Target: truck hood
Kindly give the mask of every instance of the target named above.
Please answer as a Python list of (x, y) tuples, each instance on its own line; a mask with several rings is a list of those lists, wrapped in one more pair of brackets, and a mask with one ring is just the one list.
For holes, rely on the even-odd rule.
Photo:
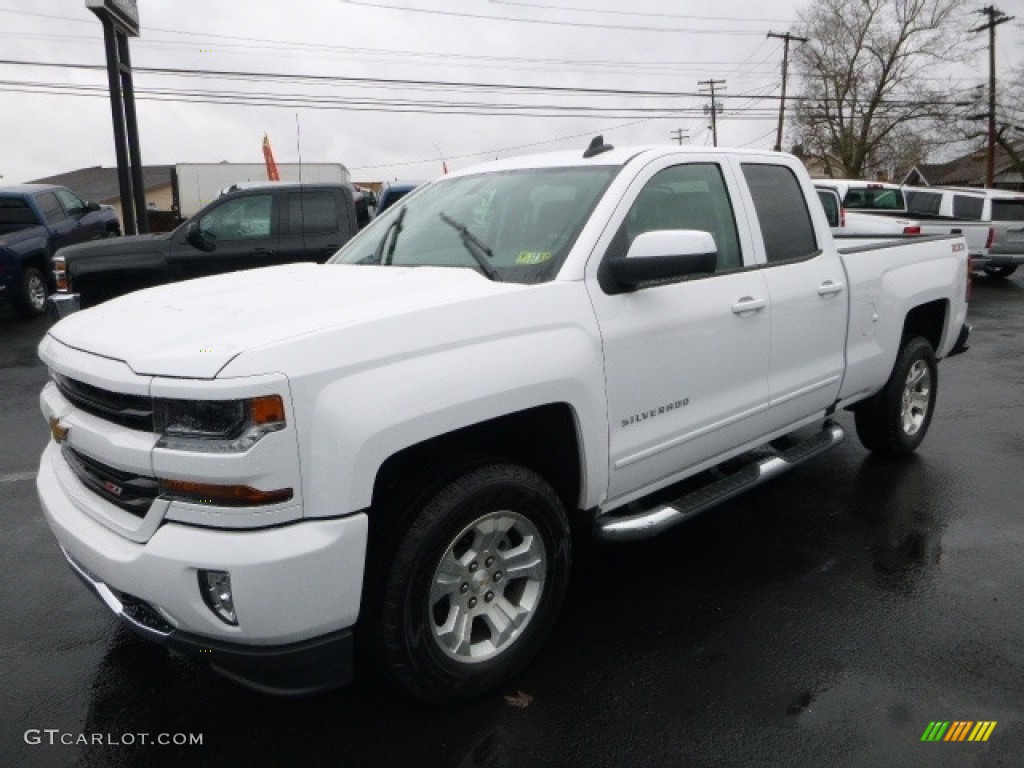
[(60, 249), (60, 253), (69, 263), (80, 258), (88, 258), (98, 255), (106, 255), (128, 253), (136, 254), (162, 252), (166, 250), (170, 233), (139, 235), (100, 239), (67, 246)]
[(74, 314), (51, 327), (49, 335), (67, 346), (124, 362), (137, 374), (186, 378), (214, 378), (230, 361), (244, 351), (291, 338), (414, 312), (425, 307), (479, 298), (525, 289), (523, 285), (491, 282), (471, 269), (423, 267), (412, 268), (313, 264), (303, 263), (234, 273), (142, 290)]

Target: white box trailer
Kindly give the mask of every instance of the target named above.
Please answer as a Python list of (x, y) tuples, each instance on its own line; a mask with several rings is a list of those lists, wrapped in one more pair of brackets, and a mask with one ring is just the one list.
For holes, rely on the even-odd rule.
[[(218, 197), (222, 190), (234, 184), (246, 182), (267, 182), (266, 164), (262, 163), (179, 163), (174, 166), (172, 176), (174, 206), (179, 217), (187, 218)], [(346, 183), (350, 181), (350, 174), (342, 163), (278, 163), (278, 169), (281, 181), (325, 182)]]

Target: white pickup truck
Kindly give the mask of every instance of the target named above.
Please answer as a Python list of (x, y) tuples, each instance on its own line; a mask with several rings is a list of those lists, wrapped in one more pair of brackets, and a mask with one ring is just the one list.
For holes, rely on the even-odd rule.
[(967, 254), (963, 238), (922, 238), (837, 251), (809, 176), (793, 156), (765, 152), (679, 148), (613, 148), (595, 140), (587, 150), (500, 161), (446, 176), (417, 190), (376, 220), (325, 265), (302, 264), (236, 273), (147, 289), (71, 315), (53, 326), (39, 348), (52, 377), (40, 397), (53, 437), (42, 457), (37, 484), (44, 514), (71, 567), (114, 613), (145, 637), (202, 660), (236, 681), (268, 692), (305, 693), (345, 683), (352, 672), (355, 638), (401, 688), (425, 700), (458, 700), (505, 682), (535, 654), (557, 617), (569, 577), (572, 520), (613, 541), (653, 535), (833, 446), (844, 436), (832, 414), (852, 407), (860, 440), (871, 450), (900, 455), (913, 451), (927, 432), (936, 402), (937, 361), (966, 348)]

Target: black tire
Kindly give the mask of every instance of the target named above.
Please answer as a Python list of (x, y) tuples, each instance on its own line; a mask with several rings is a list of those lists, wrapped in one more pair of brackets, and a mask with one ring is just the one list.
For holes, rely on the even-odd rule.
[[(424, 702), (450, 702), (472, 698), (495, 688), (517, 673), (536, 654), (557, 618), (567, 585), (571, 557), (569, 526), (559, 498), (545, 480), (533, 471), (517, 465), (492, 462), (466, 464), (459, 473), (422, 498), (415, 506), (387, 519), (406, 525), (382, 556), (374, 584), (369, 584), (366, 624), (371, 646), (386, 673), (399, 688)], [(515, 616), (505, 636), (501, 635), (502, 618)]]
[(1012, 275), (1017, 270), (1017, 265), (1005, 265), (1001, 266), (987, 266), (983, 267), (983, 270), (986, 275), (990, 277), (1004, 279)]
[(910, 455), (922, 442), (930, 425), (936, 400), (938, 384), (936, 357), (930, 343), (920, 336), (905, 339), (885, 387), (875, 396), (861, 404), (855, 411), (855, 423), (858, 436), (863, 446), (872, 452), (892, 456)]
[(44, 315), (46, 308), (46, 299), (50, 292), (45, 278), (41, 271), (34, 267), (24, 267), (21, 283), (16, 294), (12, 296), (12, 303), (17, 313), (28, 320)]

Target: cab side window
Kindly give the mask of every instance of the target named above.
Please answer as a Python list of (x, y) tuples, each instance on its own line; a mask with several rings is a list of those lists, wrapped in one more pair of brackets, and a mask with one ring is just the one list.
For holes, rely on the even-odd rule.
[(226, 201), (203, 216), (199, 224), (201, 231), (219, 240), (242, 240), (269, 237), (271, 233), (272, 215), (272, 193), (240, 197)]
[(743, 163), (742, 168), (750, 190), (763, 238), (768, 263), (791, 261), (812, 257), (819, 251), (810, 214), (803, 191), (796, 177), (790, 169), (782, 165)]
[(60, 201), (69, 217), (78, 216), (86, 212), (86, 205), (78, 196), (67, 190), (59, 189), (54, 191)]
[(64, 209), (53, 192), (46, 192), (38, 195), (35, 199), (47, 223), (52, 225), (64, 220), (67, 218)]
[(955, 218), (967, 220), (981, 220), (983, 215), (984, 205), (984, 199), (979, 197), (960, 195), (954, 195), (953, 200), (952, 211)]
[(695, 230), (708, 232), (714, 240), (717, 252), (717, 273), (742, 267), (742, 255), (731, 201), (719, 166), (711, 163), (693, 163), (669, 167), (657, 173), (640, 192), (629, 211), (617, 237), (619, 248), (626, 252), (638, 234), (660, 230)]
[(302, 191), (288, 194), (289, 225), (288, 235), (317, 235), (338, 232), (340, 228), (338, 217), (339, 212), (334, 193), (329, 191)]

